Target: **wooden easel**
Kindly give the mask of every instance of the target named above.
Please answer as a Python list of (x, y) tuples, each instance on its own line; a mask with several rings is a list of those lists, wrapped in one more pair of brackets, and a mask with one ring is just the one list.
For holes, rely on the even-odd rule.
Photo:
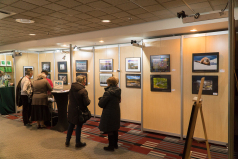
[(200, 109), (200, 111), (202, 122), (203, 128), (205, 139), (207, 150), (208, 158), (211, 159), (210, 150), (207, 135), (205, 124), (202, 108), (202, 101), (200, 101), (203, 87), (205, 77), (204, 79), (204, 76), (201, 80), (199, 91), (198, 95), (197, 100), (198, 101), (194, 102), (190, 118), (189, 126), (188, 128), (186, 140), (183, 153), (182, 159), (190, 159), (191, 153), (191, 147), (193, 139), (194, 132), (196, 124), (197, 117), (199, 109)]

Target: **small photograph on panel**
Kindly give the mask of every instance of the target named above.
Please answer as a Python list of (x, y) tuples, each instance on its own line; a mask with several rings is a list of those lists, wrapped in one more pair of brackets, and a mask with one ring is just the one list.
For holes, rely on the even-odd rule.
[(63, 84), (67, 85), (68, 84), (67, 75), (68, 74), (58, 74), (58, 80), (62, 80), (63, 82)]
[(100, 74), (100, 86), (109, 86), (107, 84), (107, 80), (108, 78), (113, 76), (113, 74)]
[(141, 74), (126, 74), (126, 87), (135, 88), (141, 88)]
[(76, 71), (79, 72), (87, 72), (88, 71), (87, 68), (87, 60), (76, 60), (75, 64), (76, 62)]
[(150, 68), (151, 72), (170, 72), (170, 55), (154, 55), (150, 56)]
[(50, 62), (42, 62), (42, 71), (45, 71), (50, 72)]
[(151, 75), (151, 91), (166, 92), (171, 92), (171, 75)]
[(99, 66), (100, 64), (99, 69), (100, 67), (100, 72), (112, 72), (113, 70), (113, 60), (111, 59), (100, 59), (99, 62)]
[(202, 93), (204, 95), (218, 95), (218, 76), (199, 76), (193, 75), (192, 78), (192, 94), (198, 94), (199, 88), (200, 88), (201, 80), (202, 77), (206, 77), (205, 78), (203, 86)]

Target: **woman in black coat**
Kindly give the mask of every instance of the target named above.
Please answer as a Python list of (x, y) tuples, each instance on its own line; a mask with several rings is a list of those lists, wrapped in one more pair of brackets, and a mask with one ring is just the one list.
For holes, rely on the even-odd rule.
[(88, 97), (88, 93), (86, 89), (85, 88), (86, 78), (87, 77), (79, 75), (81, 76), (77, 76), (76, 79), (77, 82), (73, 83), (72, 82), (71, 88), (69, 92), (69, 100), (68, 113), (68, 117), (69, 125), (66, 139), (66, 143), (65, 144), (67, 148), (69, 145), (73, 130), (75, 126), (76, 125), (77, 125), (76, 132), (76, 144), (75, 146), (76, 148), (86, 146), (86, 143), (82, 143), (81, 140), (81, 130), (83, 123), (82, 111), (83, 111), (89, 108), (86, 107), (90, 104), (90, 101)]
[(121, 90), (118, 86), (117, 88), (117, 83), (118, 83), (115, 77), (109, 77), (107, 81), (108, 87), (105, 88), (104, 96), (99, 98), (99, 104), (98, 102), (99, 107), (103, 108), (99, 127), (100, 131), (104, 131), (103, 132), (108, 134), (109, 145), (108, 147), (104, 147), (104, 150), (110, 151), (114, 151), (114, 148), (118, 149), (118, 131), (120, 127), (120, 109), (119, 105), (121, 98)]

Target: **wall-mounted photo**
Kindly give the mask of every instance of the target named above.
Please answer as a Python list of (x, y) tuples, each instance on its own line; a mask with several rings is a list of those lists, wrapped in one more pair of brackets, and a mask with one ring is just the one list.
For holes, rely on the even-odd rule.
[(126, 72), (140, 72), (140, 67), (141, 69), (140, 62), (140, 58), (126, 58)]
[(170, 72), (170, 55), (151, 55), (150, 58), (150, 72)]
[[(23, 77), (27, 76), (26, 75), (27, 68), (28, 69), (30, 69), (34, 71), (33, 68), (33, 66), (23, 66)], [(33, 79), (33, 76), (30, 78)]]
[(108, 78), (113, 76), (113, 74), (100, 74), (100, 86), (109, 86), (107, 84), (107, 80)]
[(51, 63), (49, 62), (42, 62), (42, 71), (44, 71), (51, 72), (50, 67)]
[(7, 61), (6, 64), (6, 66), (12, 66), (11, 61)]
[(67, 74), (58, 74), (58, 80), (62, 80), (64, 85), (67, 85), (68, 83)]
[(126, 74), (126, 87), (131, 88), (141, 88), (141, 74)]
[(79, 72), (87, 72), (88, 70), (88, 60), (77, 60), (75, 61), (76, 67), (76, 71)]
[(218, 72), (219, 68), (219, 52), (215, 52), (213, 53), (194, 53), (192, 57), (192, 72)]
[(192, 94), (198, 94), (199, 88), (200, 88), (201, 78), (204, 77), (205, 77), (203, 88), (202, 94), (205, 95), (218, 95), (218, 76), (192, 76)]
[(99, 63), (100, 72), (113, 72), (113, 59), (101, 59), (100, 58)]
[(166, 92), (171, 92), (171, 75), (151, 75), (151, 91)]
[(49, 79), (51, 79), (51, 74), (48, 74), (47, 77)]
[(60, 61), (62, 62), (58, 62), (58, 72), (67, 72), (67, 61)]
[(87, 73), (76, 73), (76, 77), (80, 75), (82, 75), (86, 77), (86, 84), (84, 85), (88, 85), (88, 80)]
[(5, 71), (5, 67), (0, 67), (0, 71), (6, 72)]
[(10, 73), (12, 72), (12, 67), (5, 67), (5, 72)]
[(2, 60), (0, 62), (0, 66), (6, 66), (6, 61)]

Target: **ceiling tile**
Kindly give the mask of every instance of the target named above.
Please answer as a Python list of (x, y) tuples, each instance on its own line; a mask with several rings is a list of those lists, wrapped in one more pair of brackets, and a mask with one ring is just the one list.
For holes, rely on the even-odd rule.
[(42, 16), (38, 17), (38, 18), (49, 21), (57, 19), (56, 17), (48, 16), (49, 15), (45, 16), (46, 15)]
[(27, 11), (25, 12), (20, 13), (23, 15), (34, 17), (37, 17), (42, 15), (43, 14), (34, 13), (36, 12)]
[(159, 4), (154, 0), (134, 0), (132, 1), (139, 5), (144, 7), (147, 6)]
[(7, 7), (0, 8), (3, 10), (16, 13), (20, 13), (25, 11), (25, 10), (13, 7), (9, 6), (5, 6)]
[(68, 15), (74, 15), (82, 13), (81, 12), (71, 9), (68, 9), (64, 10), (60, 11), (60, 12), (65, 14)]
[(94, 1), (96, 2), (89, 3), (88, 6), (90, 6), (94, 8), (98, 8), (101, 9), (110, 7), (111, 5), (102, 1)]
[(74, 15), (77, 17), (81, 19), (85, 19), (94, 18), (92, 16), (87, 14), (81, 13), (82, 14)]
[(111, 15), (106, 15), (98, 17), (99, 19), (104, 20), (111, 20), (116, 19), (116, 17)]
[(0, 2), (4, 4), (9, 5), (19, 0), (1, 0)]
[(128, 17), (123, 17), (122, 20), (129, 21), (131, 21), (139, 19), (138, 17), (131, 15)]
[(117, 13), (114, 13), (113, 15), (119, 18), (123, 17), (130, 16), (130, 14), (126, 12), (121, 12)]
[(118, 23), (125, 22), (125, 20), (119, 19), (115, 19), (111, 22), (114, 23)]
[(185, 0), (187, 4), (191, 4), (203, 2), (207, 2), (207, 0)]
[(79, 6), (73, 8), (73, 9), (78, 11), (83, 12), (93, 11), (95, 9), (86, 5), (81, 5)]
[[(197, 9), (210, 7), (210, 4), (207, 2), (203, 2), (201, 3), (197, 3), (189, 5), (193, 10), (196, 10)], [(211, 10), (212, 10), (212, 9), (211, 8)]]
[(96, 10), (92, 11), (86, 13), (92, 16), (97, 17), (101, 16), (106, 15), (106, 13), (98, 10)]
[(96, 18), (92, 18), (90, 19), (86, 19), (89, 21), (95, 23), (101, 23), (101, 19)]
[(68, 16), (69, 15), (59, 12), (55, 12), (48, 15), (55, 17), (60, 18)]
[(138, 17), (143, 19), (148, 18), (156, 16), (150, 13), (145, 13), (143, 14), (135, 15)]
[(206, 8), (201, 7), (203, 8), (194, 9), (195, 12), (198, 13), (203, 13), (213, 11), (211, 7), (210, 6)]
[(58, 20), (54, 20), (54, 22), (62, 24), (63, 23), (68, 23), (68, 21), (61, 19), (56, 19)]
[(37, 5), (31, 4), (26, 2), (20, 1), (17, 2), (10, 5), (17, 8), (28, 10), (31, 10), (38, 7)]
[(147, 11), (141, 8), (139, 8), (135, 9), (126, 11), (129, 12), (131, 14), (135, 15), (145, 13), (149, 13)]
[(224, 5), (216, 5), (212, 7), (214, 8), (212, 9), (217, 10), (221, 10), (225, 8)]
[(135, 20), (129, 21), (133, 24), (143, 23), (147, 21), (140, 19)]
[(73, 21), (74, 22), (80, 20), (78, 18), (71, 16), (66, 16), (68, 17), (64, 17), (63, 19), (71, 22)]
[(148, 22), (152, 21), (156, 21), (161, 19), (160, 18), (155, 16), (153, 17), (149, 17), (144, 19), (143, 17), (143, 19)]
[(49, 14), (54, 12), (54, 11), (46, 8), (40, 7), (37, 8), (31, 11), (42, 14)]
[(44, 5), (43, 7), (57, 11), (63, 10), (67, 9), (67, 8), (60, 5), (51, 3), (51, 4)]
[(98, 1), (96, 0), (76, 0), (84, 4), (86, 4), (91, 2)]
[(125, 3), (128, 3), (130, 1), (128, 0), (103, 0), (103, 1), (108, 3), (114, 6)]
[(125, 11), (129, 10), (139, 8), (138, 6), (130, 2), (126, 3), (125, 3), (118, 5), (117, 6), (117, 7), (123, 10), (127, 10)]
[[(161, 11), (151, 12), (157, 16), (169, 14), (170, 14), (174, 15), (168, 10), (159, 10)], [(177, 15), (176, 13), (174, 16)]]
[(211, 5), (215, 6), (218, 5), (224, 5), (223, 9), (224, 9), (228, 1), (229, 0), (210, 0)]
[(194, 14), (185, 4), (184, 6), (182, 6), (174, 8), (168, 9), (175, 15), (177, 15), (177, 12), (179, 12), (183, 10), (184, 12), (185, 10), (185, 14), (189, 15)]
[(174, 1), (170, 1), (168, 2), (162, 3), (163, 6), (167, 8), (172, 8), (179, 7), (185, 5), (185, 3), (181, 0), (172, 0)]
[(162, 15), (158, 17), (161, 19), (165, 19), (174, 18), (174, 16), (172, 15)]
[(105, 8), (103, 11), (109, 14), (120, 12), (123, 11), (115, 7), (108, 7), (110, 8)]
[(60, 0), (47, 0), (51, 2), (56, 2)]
[(67, 0), (59, 0), (61, 1), (57, 1), (56, 3), (63, 6), (70, 8), (78, 6), (82, 4), (82, 3), (79, 2), (74, 0), (69, 0), (71, 1)]
[(8, 6), (2, 3), (0, 3), (0, 8), (2, 8), (6, 6)]
[(144, 7), (147, 11), (152, 12), (165, 9), (165, 8), (158, 4), (156, 5), (148, 6)]
[(80, 25), (85, 25), (93, 23), (85, 20), (81, 20), (76, 22), (76, 23)]
[(97, 23), (92, 23), (88, 25), (91, 27), (95, 27), (93, 28), (97, 27), (100, 27), (101, 25)]
[(44, 5), (51, 3), (51, 2), (44, 0), (23, 0), (23, 1), (33, 4), (41, 6)]
[(13, 17), (11, 18), (18, 19), (32, 19), (32, 17), (20, 14), (16, 14), (10, 17)]

